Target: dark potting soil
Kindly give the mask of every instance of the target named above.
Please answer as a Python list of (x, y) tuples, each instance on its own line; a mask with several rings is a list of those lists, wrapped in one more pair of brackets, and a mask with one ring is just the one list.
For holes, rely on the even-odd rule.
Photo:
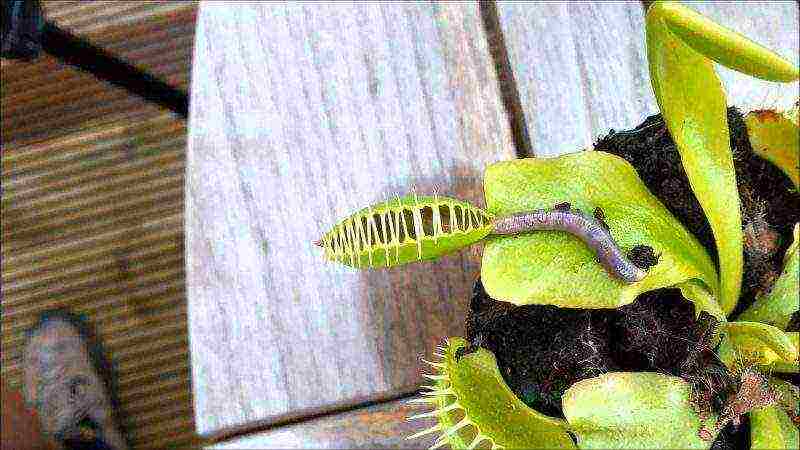
[[(732, 318), (737, 315), (753, 302), (758, 294), (767, 291), (781, 272), (783, 257), (792, 240), (792, 228), (800, 219), (800, 195), (794, 191), (790, 179), (776, 166), (753, 153), (742, 114), (735, 108), (728, 108), (728, 120), (741, 207), (744, 238), (744, 276), (740, 299)], [(612, 131), (595, 145), (596, 149), (620, 156), (632, 164), (647, 187), (698, 239), (717, 263), (717, 253), (712, 231), (694, 194), (682, 166), (678, 152), (660, 115), (653, 115), (635, 130), (616, 133)]]
[(731, 379), (723, 365), (716, 360), (708, 344), (711, 334), (710, 321), (704, 316), (694, 321), (694, 305), (683, 299), (678, 289), (664, 289), (643, 294), (633, 303), (617, 309), (585, 310), (542, 305), (517, 306), (490, 298), (479, 279), (475, 284), (466, 323), (466, 338), (473, 346), (486, 348), (495, 354), (500, 370), (509, 386), (523, 402), (545, 414), (561, 416), (561, 398), (565, 390), (577, 381), (611, 371), (655, 371), (671, 374), (714, 387), (711, 408), (720, 409), (722, 400), (731, 392)]
[(491, 299), (486, 293), (479, 279), (474, 286), (466, 327), (466, 338), (475, 346), (486, 348), (495, 354), (500, 371), (511, 389), (525, 403), (543, 413), (555, 416), (561, 415), (561, 396), (570, 385), (581, 379), (593, 377), (618, 368), (611, 358), (608, 339), (609, 319), (590, 310), (563, 309), (552, 306), (535, 305), (520, 307)]
[[(614, 310), (582, 310), (539, 305), (517, 306), (490, 299), (479, 280), (475, 284), (466, 324), (466, 337), (474, 347), (484, 347), (494, 353), (504, 379), (515, 394), (528, 405), (545, 414), (562, 417), (561, 398), (565, 390), (577, 381), (611, 371), (654, 371), (680, 376), (695, 385), (701, 407), (720, 412), (724, 400), (737, 388), (734, 378), (714, 355), (708, 341), (713, 320), (705, 314), (695, 321), (694, 305), (683, 298), (678, 289), (662, 289), (640, 295), (634, 303)], [(769, 290), (782, 269), (783, 256), (792, 240), (792, 228), (800, 219), (800, 195), (793, 193), (791, 181), (776, 167), (752, 153), (742, 115), (732, 107), (727, 111), (741, 204), (744, 241), (744, 277), (741, 296), (734, 318), (761, 293)], [(676, 148), (660, 115), (655, 115), (632, 131), (612, 132), (597, 143), (596, 149), (620, 156), (632, 164), (647, 187), (697, 238), (716, 262), (716, 249), (711, 229), (691, 189)], [(718, 434), (712, 449), (749, 448), (749, 423), (744, 416), (739, 427), (728, 426)], [(797, 327), (799, 320), (792, 320), (792, 327)]]

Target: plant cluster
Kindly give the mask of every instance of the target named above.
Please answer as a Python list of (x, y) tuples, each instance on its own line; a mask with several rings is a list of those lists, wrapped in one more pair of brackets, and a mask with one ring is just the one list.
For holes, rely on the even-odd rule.
[[(416, 402), (432, 406), (432, 410), (413, 418), (436, 417), (437, 424), (416, 434), (441, 433), (434, 447), (471, 448), (709, 448), (721, 429), (749, 414), (751, 448), (798, 448), (798, 388), (773, 374), (798, 372), (799, 225), (794, 226), (793, 241), (785, 253), (783, 272), (772, 277), (750, 306), (737, 308), (742, 292), (745, 244), (763, 241), (777, 249), (776, 236), (759, 232), (757, 220), (743, 222), (724, 91), (713, 67), (714, 62), (761, 79), (783, 82), (798, 80), (798, 68), (764, 48), (678, 4), (658, 1), (649, 8), (646, 19), (647, 50), (652, 87), (666, 127), (679, 152), (681, 165), (713, 234), (714, 257), (647, 187), (634, 167), (621, 157), (602, 151), (587, 151), (546, 159), (522, 159), (495, 163), (484, 171), (485, 210), (461, 201), (439, 196), (408, 196), (370, 206), (341, 221), (319, 241), (328, 259), (359, 268), (387, 267), (436, 258), (478, 242), (484, 242), (480, 282), (489, 298), (520, 307), (535, 305), (585, 311), (622, 310), (649, 293), (671, 287), (693, 305), (694, 318), (704, 317), (700, 348), (690, 351), (675, 373), (605, 370), (597, 347), (585, 357), (590, 371), (563, 391), (560, 401), (562, 417), (540, 413), (512, 391), (501, 374), (494, 354), (482, 346), (481, 338), (450, 338), (436, 351), (431, 384)], [(752, 151), (779, 167), (798, 190), (798, 107), (786, 112), (756, 111), (745, 116)], [(713, 353), (726, 367), (723, 404), (714, 406), (713, 396), (724, 389), (688, 366), (703, 364), (698, 353)], [(595, 345), (591, 334), (580, 337), (588, 349)]]

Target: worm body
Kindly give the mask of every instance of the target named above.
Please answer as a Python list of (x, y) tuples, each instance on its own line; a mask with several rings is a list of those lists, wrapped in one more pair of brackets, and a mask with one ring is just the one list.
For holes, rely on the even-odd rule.
[(552, 210), (536, 210), (529, 212), (519, 213), (496, 219), (493, 224), (492, 233), (496, 235), (509, 235), (541, 230), (551, 230), (568, 232), (579, 238), (595, 252), (600, 262), (609, 273), (628, 283), (638, 282), (644, 278), (647, 272), (634, 264), (625, 256), (614, 240), (607, 228), (597, 219), (586, 215), (579, 211), (562, 207)]

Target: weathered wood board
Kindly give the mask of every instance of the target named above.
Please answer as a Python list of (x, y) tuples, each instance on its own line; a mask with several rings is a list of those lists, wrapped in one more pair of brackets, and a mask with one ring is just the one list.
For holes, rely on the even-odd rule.
[[(797, 2), (769, 1), (744, 1), (730, 2), (708, 1), (699, 2), (691, 1), (686, 4), (717, 22), (742, 34), (777, 53), (788, 60), (797, 65), (800, 59), (800, 9)], [(769, 108), (788, 109), (797, 101), (800, 94), (798, 83), (774, 83), (753, 78), (718, 65), (718, 72), (726, 90), (729, 104), (737, 106), (746, 111), (756, 109)]]
[(43, 15), (61, 28), (79, 37), (171, 85), (184, 91), (188, 90), (188, 85), (197, 6), (199, 2), (195, 0), (148, 1), (134, 0), (102, 0), (84, 1), (42, 0)]
[(323, 261), (320, 249), (311, 244), (330, 226), (359, 207), (400, 194), (437, 192), (482, 204), (482, 172), (487, 163), (515, 157), (509, 129), (476, 3), (337, 3), (333, 4), (206, 2), (199, 13), (192, 82), (186, 193), (187, 279), (194, 392), (198, 433), (210, 435), (414, 390), (421, 380), (417, 360), (447, 335), (461, 335), (464, 314), (478, 265), (476, 252), (464, 252), (435, 263), (420, 263), (390, 271), (359, 272)]
[(430, 409), (409, 405), (404, 401), (391, 401), (376, 405), (321, 417), (295, 424), (283, 426), (264, 432), (226, 441), (211, 447), (211, 449), (281, 449), (360, 449), (393, 448), (419, 449), (428, 448), (434, 444), (439, 435), (435, 433), (411, 440), (405, 438), (421, 430), (434, 425), (435, 421), (431, 418), (409, 421), (405, 420), (410, 415), (428, 411)]
[[(573, 152), (586, 148), (610, 130), (630, 129), (642, 122), (646, 116), (658, 112), (649, 79), (645, 47), (644, 8), (640, 2), (524, 2), (499, 1), (497, 7), (511, 66), (517, 86), (534, 154), (544, 156)], [(690, 7), (772, 49), (796, 64), (798, 60), (798, 8), (795, 2), (707, 2), (687, 2)], [(718, 66), (718, 71), (728, 93), (728, 102), (745, 110), (766, 107), (788, 108), (797, 100), (798, 84), (772, 83), (755, 79)]]
[(527, 126), (533, 152), (536, 156), (548, 156), (578, 151), (589, 147), (611, 128), (619, 130), (633, 127), (649, 114), (656, 112), (657, 108), (650, 89), (644, 42), (644, 18), (642, 5), (637, 2), (523, 2), (501, 1), (497, 3), (498, 14)]

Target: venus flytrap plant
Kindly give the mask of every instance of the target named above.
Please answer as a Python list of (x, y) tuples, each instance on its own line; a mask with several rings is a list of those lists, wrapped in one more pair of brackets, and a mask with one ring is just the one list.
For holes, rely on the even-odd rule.
[[(719, 349), (719, 356), (733, 371), (741, 371), (743, 367), (759, 366), (764, 373), (777, 372), (799, 373), (798, 354), (800, 350), (800, 334), (796, 332), (784, 332), (793, 316), (798, 310), (800, 259), (798, 244), (800, 240), (800, 223), (794, 227), (793, 235), (794, 239), (785, 256), (783, 272), (768, 293), (760, 297), (733, 322), (727, 322)], [(774, 395), (770, 402), (765, 402), (751, 412), (751, 436), (752, 448), (797, 448), (800, 440), (800, 434), (797, 429), (800, 415), (797, 405), (798, 395), (797, 388), (779, 379), (764, 379), (774, 387), (765, 391), (766, 395)]]
[[(575, 308), (613, 308), (632, 303), (639, 294), (656, 289), (693, 282), (716, 289), (717, 280), (712, 261), (700, 244), (647, 189), (627, 162), (616, 156), (601, 152), (583, 152), (550, 159), (525, 159), (501, 162), (488, 167), (484, 176), (484, 188), (488, 212), (498, 217), (540, 208), (566, 200), (580, 210), (602, 209), (608, 226), (620, 247), (629, 250), (639, 245), (647, 245), (660, 255), (658, 262), (640, 282), (626, 283), (610, 277), (600, 269), (592, 254), (583, 243), (569, 235), (555, 232), (532, 233), (509, 238), (504, 237), (490, 238), (484, 249), (481, 270), (481, 278), (488, 294), (493, 298), (518, 305), (543, 304)], [(716, 303), (699, 297), (698, 311), (705, 310), (719, 318), (725, 317)], [(616, 180), (613, 184), (601, 180)]]
[(720, 357), (729, 366), (733, 367), (744, 364), (755, 364), (779, 372), (800, 372), (798, 361), (798, 353), (800, 347), (799, 332), (785, 332), (793, 315), (799, 310), (798, 297), (800, 290), (800, 281), (797, 276), (800, 272), (800, 257), (798, 249), (800, 238), (800, 223), (794, 227), (793, 241), (784, 258), (784, 267), (782, 273), (769, 292), (757, 298), (751, 306), (740, 314), (736, 322), (728, 322), (725, 327), (725, 334), (720, 347)]
[(782, 273), (769, 292), (757, 298), (754, 303), (739, 316), (739, 320), (764, 323), (785, 330), (789, 324), (791, 317), (798, 309), (797, 296), (800, 289), (798, 277), (800, 270), (800, 230), (800, 224), (794, 226), (793, 235), (793, 240), (784, 257), (784, 265)]
[(726, 113), (726, 97), (720, 81), (713, 67), (712, 61), (749, 75), (770, 81), (792, 81), (798, 79), (798, 69), (772, 52), (732, 31), (725, 29), (690, 9), (673, 2), (657, 2), (648, 11), (646, 21), (647, 50), (652, 86), (660, 109), (680, 154), (684, 169), (713, 230), (718, 250), (720, 270), (720, 290), (718, 298), (724, 311), (730, 314), (738, 300), (743, 267), (741, 216)]
[[(486, 448), (577, 448), (572, 436), (576, 434), (580, 448), (651, 448), (654, 442), (666, 448), (705, 448), (708, 444), (696, 433), (685, 433), (686, 429), (699, 429), (702, 421), (700, 415), (692, 409), (691, 386), (681, 378), (655, 373), (610, 373), (578, 382), (566, 391), (562, 400), (565, 419), (550, 417), (537, 412), (520, 401), (504, 382), (492, 353), (482, 349), (464, 354), (469, 345), (462, 338), (449, 338), (445, 347), (438, 349), (441, 361), (430, 363), (438, 374), (429, 376), (434, 382), (421, 397), (410, 401), (432, 405), (433, 411), (414, 416), (410, 420), (436, 415), (439, 419), (438, 424), (409, 437), (411, 439), (433, 433), (442, 434), (432, 448), (447, 444), (454, 448), (475, 448), (483, 443)], [(717, 416), (711, 413), (704, 421), (714, 426)]]
[[(639, 295), (663, 288), (679, 288), (685, 298), (694, 303), (696, 315), (707, 312), (718, 322), (707, 342), (719, 343), (719, 357), (739, 379), (720, 415), (697, 407), (692, 385), (682, 378), (654, 372), (611, 372), (576, 382), (561, 397), (564, 419), (541, 414), (520, 401), (504, 382), (492, 353), (451, 337), (434, 366), (433, 385), (415, 402), (429, 404), (439, 424), (418, 434), (441, 433), (434, 447), (549, 448), (708, 448), (721, 427), (751, 412), (751, 443), (796, 449), (799, 431), (791, 425), (798, 394), (769, 373), (798, 370), (798, 333), (784, 331), (798, 310), (798, 227), (783, 270), (771, 291), (761, 296), (733, 322), (728, 317), (739, 301), (744, 265), (742, 217), (726, 112), (727, 102), (712, 61), (768, 81), (797, 81), (798, 69), (766, 49), (676, 3), (658, 2), (651, 6), (646, 17), (648, 59), (654, 93), (692, 189), (712, 229), (717, 251), (718, 268), (703, 246), (648, 189), (628, 161), (608, 153), (592, 150), (549, 159), (522, 159), (489, 165), (484, 176), (486, 211), (461, 201), (442, 197), (409, 196), (373, 205), (341, 221), (319, 241), (328, 259), (359, 268), (381, 268), (435, 258), (484, 240), (481, 279), (487, 293), (494, 299), (518, 305), (541, 305), (585, 309), (617, 308), (633, 303)], [(745, 119), (754, 151), (782, 169), (798, 188), (797, 109), (786, 114), (755, 112)]]

